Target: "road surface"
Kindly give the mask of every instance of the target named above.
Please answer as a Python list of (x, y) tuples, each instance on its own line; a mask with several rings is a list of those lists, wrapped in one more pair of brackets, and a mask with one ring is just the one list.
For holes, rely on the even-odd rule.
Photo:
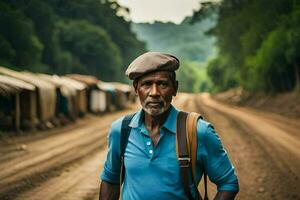
[[(74, 200), (91, 200), (98, 199), (99, 175), (105, 159), (106, 149), (106, 136), (112, 121), (127, 113), (131, 113), (138, 108), (136, 106), (130, 109), (100, 116), (89, 116), (69, 126), (49, 131), (16, 137), (2, 137), (0, 141), (0, 199), (41, 200), (55, 200), (59, 199)], [(290, 119), (271, 113), (266, 113), (248, 108), (233, 107), (213, 100), (209, 94), (179, 94), (173, 103), (179, 108), (188, 111), (200, 112), (205, 119), (213, 123), (238, 173), (240, 184), (240, 192), (237, 199), (244, 200), (256, 199), (265, 200), (300, 199), (300, 120)], [(213, 184), (209, 184), (209, 192), (210, 200), (217, 191)], [(204, 186), (200, 184), (201, 191)]]

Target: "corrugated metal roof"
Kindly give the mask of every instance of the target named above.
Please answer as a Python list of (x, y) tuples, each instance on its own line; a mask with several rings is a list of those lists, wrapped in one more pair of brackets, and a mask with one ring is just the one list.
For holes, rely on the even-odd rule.
[(130, 85), (117, 82), (111, 82), (112, 85), (117, 89), (123, 92), (132, 92), (133, 90), (133, 89)]
[(50, 82), (54, 84), (61, 89), (62, 94), (65, 96), (73, 96), (77, 93), (76, 92), (77, 89), (71, 86), (68, 82), (63, 80), (62, 78), (57, 75), (38, 74), (38, 76), (45, 80)]
[(35, 90), (35, 86), (31, 84), (25, 82), (21, 80), (17, 79), (16, 78), (4, 75), (1, 75), (0, 73), (0, 83), (11, 86), (11, 87), (20, 88), (18, 89), (33, 90), (31, 91)]
[(107, 82), (99, 81), (97, 85), (97, 86), (100, 90), (107, 91), (115, 91), (115, 87), (111, 84)]
[(0, 67), (0, 74), (2, 74), (16, 78), (31, 84), (37, 87), (39, 90), (38, 95), (39, 93), (39, 104), (41, 120), (44, 121), (49, 120), (53, 118), (55, 114), (56, 96), (56, 86), (40, 78), (34, 74), (29, 72), (19, 72), (15, 71), (2, 67)]
[(86, 84), (83, 83), (72, 79), (65, 76), (61, 76), (60, 78), (61, 78), (63, 83), (73, 87), (78, 90), (83, 90), (87, 87)]
[(41, 74), (37, 74), (37, 76), (46, 81), (50, 82), (57, 87), (60, 87), (62, 84), (59, 77), (55, 75)]
[(0, 82), (0, 95), (3, 96), (11, 96), (9, 95), (14, 94), (18, 92), (19, 90), (18, 88), (12, 87), (8, 85), (6, 85)]
[(92, 85), (96, 85), (99, 81), (96, 77), (89, 75), (74, 74), (70, 74), (66, 76), (77, 81), (79, 81), (86, 84), (87, 85), (91, 86)]
[(35, 86), (32, 85), (23, 81), (9, 76), (3, 75), (0, 74), (0, 94), (4, 96), (8, 96), (9, 95), (14, 94), (22, 90), (28, 90), (33, 91), (35, 90)]
[(29, 83), (39, 88), (44, 89), (50, 89), (54, 90), (55, 89), (54, 85), (48, 82), (44, 81), (33, 74), (29, 72), (20, 72), (11, 70), (7, 68), (1, 67), (0, 68), (0, 74), (1, 74), (13, 77)]
[(56, 86), (55, 85), (51, 83), (46, 81), (39, 77), (37, 75), (30, 72), (20, 72), (23, 76), (23, 77), (26, 81), (36, 85), (37, 87), (51, 90), (55, 90)]

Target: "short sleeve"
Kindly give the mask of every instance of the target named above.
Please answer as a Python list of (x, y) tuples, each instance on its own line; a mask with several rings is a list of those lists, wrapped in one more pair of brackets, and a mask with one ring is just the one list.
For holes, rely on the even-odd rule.
[(200, 146), (199, 144), (200, 155), (199, 156), (202, 161), (205, 170), (210, 180), (217, 185), (218, 191), (239, 191), (238, 179), (233, 166), (229, 159), (226, 151), (223, 146), (219, 137), (215, 131), (214, 127), (209, 123), (199, 119), (197, 130), (199, 131), (198, 135), (200, 139), (199, 140)]
[(122, 122), (123, 118), (121, 118), (114, 122), (113, 122), (110, 130), (108, 134), (108, 150), (106, 160), (104, 165), (103, 170), (100, 176), (101, 180), (111, 183), (115, 184), (120, 182), (120, 135)]

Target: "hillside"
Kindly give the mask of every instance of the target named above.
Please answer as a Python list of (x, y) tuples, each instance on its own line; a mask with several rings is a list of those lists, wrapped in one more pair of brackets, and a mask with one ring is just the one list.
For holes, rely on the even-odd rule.
[(137, 35), (138, 39), (145, 42), (148, 50), (164, 52), (170, 53), (175, 55), (181, 60), (181, 66), (178, 72), (179, 90), (185, 92), (190, 92), (209, 91), (211, 86), (210, 81), (206, 74), (206, 62), (216, 55), (215, 38), (206, 34), (209, 29), (214, 26), (216, 18), (212, 17), (193, 24), (190, 23), (190, 18), (187, 18), (180, 24), (156, 22), (152, 24), (146, 23), (132, 23), (132, 29)]
[(265, 111), (285, 116), (291, 118), (295, 118), (300, 119), (300, 92), (290, 92), (275, 94), (277, 95), (266, 94), (262, 92), (248, 92), (244, 90), (240, 89), (233, 89), (216, 95), (215, 94), (214, 98), (220, 101), (228, 103), (234, 105), (253, 108), (261, 111)]
[(205, 34), (205, 32), (214, 26), (215, 22), (214, 18), (210, 18), (194, 24), (189, 23), (190, 19), (191, 18), (187, 18), (180, 24), (156, 22), (152, 24), (146, 23), (132, 23), (132, 30), (137, 33), (138, 39), (145, 41), (148, 49), (154, 51), (159, 51), (168, 52), (172, 53), (176, 55), (182, 60), (197, 61), (204, 62), (216, 53), (214, 45), (215, 39)]

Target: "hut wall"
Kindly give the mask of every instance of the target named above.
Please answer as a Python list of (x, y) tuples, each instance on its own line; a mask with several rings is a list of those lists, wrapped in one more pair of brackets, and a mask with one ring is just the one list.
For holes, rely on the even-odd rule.
[(99, 108), (100, 112), (105, 112), (107, 108), (106, 95), (106, 93), (102, 91), (99, 91)]
[(115, 91), (108, 91), (106, 97), (107, 101), (106, 99), (107, 105), (107, 111), (112, 111), (116, 110), (117, 106), (117, 96)]
[(20, 102), (21, 120), (21, 128), (24, 129), (29, 129), (33, 128), (37, 125), (38, 121), (37, 114), (37, 110), (36, 93), (33, 91), (29, 91), (25, 90), (20, 93)]
[(90, 111), (94, 113), (96, 113), (100, 112), (99, 105), (99, 94), (98, 90), (92, 90), (90, 96)]
[(92, 90), (91, 95), (91, 99), (90, 97), (91, 103), (90, 102), (91, 107), (90, 109), (93, 113), (104, 112), (105, 112), (107, 108), (106, 100), (106, 96), (105, 92), (98, 90)]
[(81, 90), (79, 91), (78, 92), (77, 99), (79, 115), (82, 116), (86, 113), (87, 109), (87, 101), (86, 90)]
[(21, 117), (20, 108), (20, 93), (16, 93), (14, 96), (14, 109), (15, 107), (14, 112), (14, 126), (15, 130), (19, 130), (20, 128), (20, 115)]
[(14, 97), (15, 96), (11, 95), (6, 96), (0, 95), (0, 130), (6, 130), (13, 129), (14, 127), (14, 122), (13, 124), (14, 118), (14, 108), (15, 110), (14, 101)]
[(55, 117), (56, 99), (56, 95), (55, 90), (44, 90), (40, 88), (39, 89), (39, 98), (40, 113), (40, 117), (42, 121), (47, 121), (53, 119), (54, 115)]
[(126, 93), (125, 93), (121, 91), (117, 91), (117, 108), (122, 109), (124, 109), (126, 106), (128, 101), (127, 100)]

